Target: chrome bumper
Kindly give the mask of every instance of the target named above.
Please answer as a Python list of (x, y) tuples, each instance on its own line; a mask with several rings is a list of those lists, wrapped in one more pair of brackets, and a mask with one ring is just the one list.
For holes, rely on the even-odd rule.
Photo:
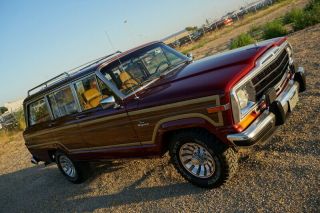
[[(275, 129), (278, 120), (280, 119), (279, 116), (270, 109), (264, 111), (246, 130), (240, 133), (232, 134), (227, 135), (227, 139), (234, 144), (238, 146), (249, 146), (266, 139), (271, 136)], [(298, 98), (299, 87), (301, 87), (299, 82), (294, 80), (290, 80), (283, 92), (279, 94), (275, 101), (276, 101), (281, 109), (282, 113), (284, 113), (284, 116), (287, 116), (287, 113), (292, 111)], [(303, 68), (299, 68), (299, 71), (304, 73)]]

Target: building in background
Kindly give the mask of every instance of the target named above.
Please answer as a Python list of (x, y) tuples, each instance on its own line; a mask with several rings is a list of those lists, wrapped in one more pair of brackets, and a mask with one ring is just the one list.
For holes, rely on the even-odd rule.
[(23, 99), (19, 99), (21, 100), (18, 100), (10, 102), (6, 102), (3, 106), (7, 108), (9, 112), (16, 112), (20, 110), (21, 108), (22, 110), (23, 104)]

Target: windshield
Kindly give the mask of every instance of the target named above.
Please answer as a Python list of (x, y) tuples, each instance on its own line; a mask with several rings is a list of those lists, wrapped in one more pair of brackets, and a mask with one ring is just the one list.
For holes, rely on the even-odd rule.
[(160, 44), (153, 45), (133, 53), (102, 69), (101, 71), (104, 76), (110, 81), (125, 95), (133, 92), (149, 82), (157, 78), (161, 75), (173, 69), (177, 66), (189, 60), (187, 57), (171, 48), (165, 45), (160, 43)]

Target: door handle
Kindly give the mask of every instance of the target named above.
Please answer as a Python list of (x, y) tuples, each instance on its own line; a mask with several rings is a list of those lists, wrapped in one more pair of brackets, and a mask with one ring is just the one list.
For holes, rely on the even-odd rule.
[(148, 126), (150, 124), (148, 123), (143, 121), (139, 121), (137, 126), (140, 127)]
[(76, 118), (77, 120), (83, 118), (87, 116), (85, 115), (80, 115), (76, 116)]
[(51, 122), (53, 123), (49, 123), (48, 126), (51, 127), (55, 125), (55, 122)]

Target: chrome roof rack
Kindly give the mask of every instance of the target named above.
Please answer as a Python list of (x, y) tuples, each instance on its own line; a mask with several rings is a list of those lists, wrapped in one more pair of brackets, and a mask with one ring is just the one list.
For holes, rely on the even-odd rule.
[(68, 71), (58, 75), (33, 88), (29, 90), (28, 91), (28, 96), (30, 96), (32, 91), (39, 89), (39, 91), (47, 87), (52, 84), (62, 80), (73, 75), (82, 70), (89, 67), (94, 65), (100, 62), (109, 58), (114, 55), (122, 53), (121, 51), (116, 51), (116, 52), (99, 58), (88, 62), (84, 64), (72, 69)]
[(81, 70), (82, 70), (98, 63), (109, 58), (114, 55), (122, 53), (121, 51), (117, 51), (113, 53), (99, 58), (97, 59), (95, 59), (84, 64), (72, 69), (68, 71), (67, 72), (67, 73), (72, 74), (74, 74)]
[(38, 89), (40, 90), (45, 88), (48, 87), (49, 84), (51, 83), (51, 84), (58, 81), (70, 76), (70, 74), (66, 72), (65, 72), (61, 74), (60, 74), (37, 86), (29, 90), (28, 91), (28, 96), (30, 96), (30, 93), (35, 90)]

